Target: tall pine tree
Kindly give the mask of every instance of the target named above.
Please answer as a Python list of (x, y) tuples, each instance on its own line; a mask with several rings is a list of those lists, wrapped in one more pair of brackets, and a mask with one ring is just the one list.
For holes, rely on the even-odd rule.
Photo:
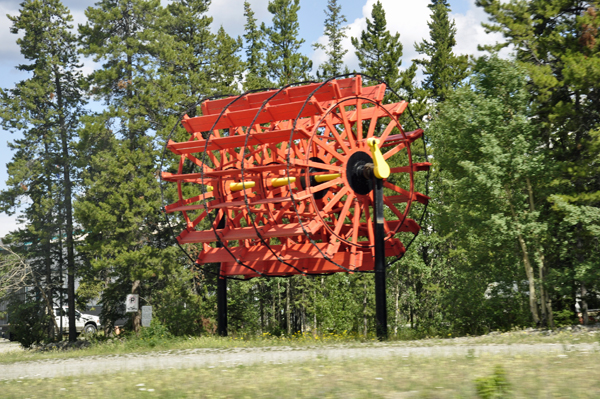
[(456, 44), (456, 29), (454, 21), (450, 21), (449, 17), (450, 7), (446, 0), (433, 0), (429, 7), (432, 11), (431, 20), (428, 24), (429, 28), (430, 40), (424, 40), (415, 46), (416, 51), (428, 58), (415, 61), (424, 68), (425, 79), (422, 86), (429, 90), (431, 98), (439, 102), (443, 102), (449, 91), (455, 88), (466, 76), (468, 56), (456, 56), (453, 52), (453, 48)]
[[(93, 283), (102, 283), (103, 316), (109, 324), (119, 317), (118, 307), (129, 293), (138, 294), (151, 304), (153, 289), (170, 266), (171, 249), (166, 244), (167, 234), (161, 226), (160, 207), (160, 196), (157, 180), (156, 160), (159, 156), (154, 140), (157, 108), (165, 97), (157, 89), (156, 76), (158, 65), (155, 54), (160, 36), (158, 29), (160, 18), (164, 11), (158, 1), (126, 0), (104, 0), (86, 10), (87, 24), (79, 27), (84, 53), (103, 65), (89, 77), (91, 93), (106, 103), (106, 110), (88, 119), (82, 134), (81, 148), (88, 156), (84, 176), (85, 189), (76, 206), (77, 217), (87, 234), (85, 241), (80, 247), (81, 253), (85, 255), (89, 269), (85, 276), (91, 278)], [(140, 312), (132, 314), (132, 326), (136, 331), (140, 325)]]
[[(471, 305), (472, 310), (479, 309), (468, 316), (466, 312), (456, 318), (465, 323), (460, 327), (475, 326), (482, 314), (472, 317), (492, 304), (490, 315), (495, 315), (496, 320), (486, 320), (500, 328), (510, 328), (509, 320), (521, 318), (520, 324), (530, 320), (537, 325), (541, 320), (538, 303), (544, 303), (544, 292), (540, 292), (536, 279), (536, 268), (544, 263), (543, 237), (547, 230), (547, 221), (540, 211), (549, 173), (547, 155), (532, 137), (536, 127), (529, 108), (529, 94), (526, 89), (526, 76), (523, 70), (510, 62), (493, 57), (477, 59), (469, 84), (452, 93), (440, 107), (440, 113), (433, 122), (431, 131), (436, 167), (442, 172), (438, 194), (442, 203), (436, 218), (438, 229), (446, 236), (452, 237), (453, 246), (464, 253), (463, 259), (448, 257), (459, 278), (463, 275), (465, 281), (449, 292), (469, 302), (488, 297), (484, 303)], [(514, 295), (515, 291), (528, 292), (528, 306), (530, 318), (523, 319), (520, 300), (521, 295)], [(468, 274), (478, 275), (477, 280), (467, 284)], [(544, 306), (541, 313), (551, 319), (551, 314), (547, 315)], [(527, 286), (518, 287), (525, 279)], [(474, 271), (474, 264), (481, 270)], [(506, 313), (512, 307), (511, 314)]]
[(304, 43), (304, 39), (299, 39), (299, 31), (298, 12), (300, 8), (300, 0), (271, 0), (268, 5), (268, 11), (273, 15), (272, 20), (272, 27), (265, 27), (264, 31), (267, 38), (266, 64), (269, 78), (274, 81), (280, 86), (286, 85), (292, 83), (309, 80), (310, 71), (312, 68), (312, 62), (307, 56), (303, 55), (299, 52), (300, 46)]
[(244, 86), (246, 90), (258, 89), (272, 86), (271, 82), (267, 79), (267, 71), (264, 51), (266, 46), (265, 39), (265, 33), (266, 29), (264, 24), (257, 26), (257, 20), (249, 2), (244, 2), (244, 15), (246, 18), (245, 31), (244, 35), (245, 45), (247, 73), (245, 79)]
[(85, 101), (81, 87), (82, 80), (77, 50), (77, 39), (71, 32), (72, 17), (67, 8), (58, 0), (24, 1), (19, 16), (9, 16), (13, 24), (10, 31), (15, 34), (24, 33), (18, 41), (23, 57), (31, 63), (20, 65), (16, 68), (30, 73), (30, 78), (18, 83), (14, 89), (1, 92), (0, 109), (3, 127), (8, 130), (23, 132), (24, 138), (17, 141), (11, 146), (18, 151), (9, 166), (9, 188), (1, 194), (5, 209), (17, 206), (23, 197), (28, 198), (24, 216), (27, 221), (26, 228), (14, 233), (11, 239), (22, 244), (30, 243), (26, 257), (43, 270), (47, 280), (48, 293), (43, 293), (47, 300), (46, 306), (52, 309), (53, 293), (52, 268), (66, 263), (68, 276), (69, 338), (73, 342), (76, 338), (75, 323), (75, 265), (73, 204), (74, 182), (76, 173), (73, 148)]
[[(166, 13), (160, 18), (160, 39), (155, 42), (155, 54), (160, 66), (159, 71), (161, 92), (168, 93), (164, 101), (171, 101), (171, 104), (163, 104), (171, 113), (178, 116), (202, 98), (217, 94), (229, 94), (238, 92), (237, 83), (242, 80), (243, 64), (238, 54), (242, 47), (241, 38), (234, 38), (227, 34), (222, 27), (215, 33), (211, 32), (212, 17), (208, 15), (209, 0), (178, 0), (170, 3), (166, 8)], [(167, 130), (171, 129), (174, 122), (166, 124)], [(194, 110), (189, 116), (194, 116)]]
[(352, 43), (355, 48), (359, 63), (362, 72), (372, 77), (382, 79), (388, 83), (391, 88), (397, 91), (403, 90), (411, 94), (413, 90), (412, 83), (416, 70), (416, 65), (412, 65), (406, 70), (401, 73), (400, 69), (402, 62), (403, 46), (401, 42), (399, 33), (392, 35), (387, 28), (387, 22), (384, 8), (379, 0), (372, 6), (371, 19), (367, 18), (367, 29), (361, 32), (360, 38), (351, 38)]
[(348, 71), (344, 66), (343, 59), (348, 50), (343, 48), (342, 43), (343, 39), (347, 37), (346, 34), (348, 27), (341, 26), (347, 21), (345, 16), (341, 12), (341, 6), (337, 0), (329, 0), (325, 12), (326, 16), (324, 33), (327, 38), (327, 45), (318, 43), (313, 45), (314, 48), (323, 50), (328, 57), (327, 61), (320, 65), (317, 71), (317, 78), (323, 79), (335, 76)]

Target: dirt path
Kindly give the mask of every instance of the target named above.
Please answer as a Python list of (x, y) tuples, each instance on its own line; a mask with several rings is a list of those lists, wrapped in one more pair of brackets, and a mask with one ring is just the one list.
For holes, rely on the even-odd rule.
[(268, 348), (244, 348), (228, 350), (218, 349), (200, 349), (180, 351), (108, 356), (103, 356), (48, 360), (33, 362), (23, 362), (6, 365), (0, 364), (0, 380), (24, 378), (49, 378), (63, 376), (72, 376), (156, 369), (207, 367), (231, 367), (239, 365), (290, 363), (291, 362), (307, 362), (319, 359), (340, 360), (354, 358), (418, 357), (488, 356), (501, 355), (553, 354), (565, 356), (575, 352), (600, 352), (599, 343), (570, 345), (555, 344), (537, 344), (457, 345), (426, 347), (403, 347), (390, 344), (379, 344), (354, 347), (325, 347), (306, 349), (274, 347)]

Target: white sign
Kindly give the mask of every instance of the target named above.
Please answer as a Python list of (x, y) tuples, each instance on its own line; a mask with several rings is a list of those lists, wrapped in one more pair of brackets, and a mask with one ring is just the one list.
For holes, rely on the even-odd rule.
[(142, 310), (141, 315), (141, 323), (143, 327), (149, 327), (151, 323), (152, 317), (152, 306), (142, 306), (141, 309)]
[(129, 294), (128, 296), (127, 294), (126, 305), (126, 312), (137, 312), (139, 308), (139, 295), (137, 294)]

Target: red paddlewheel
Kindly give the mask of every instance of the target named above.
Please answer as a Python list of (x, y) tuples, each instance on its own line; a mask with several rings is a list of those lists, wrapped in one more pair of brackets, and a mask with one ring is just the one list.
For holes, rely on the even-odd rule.
[(412, 162), (412, 142), (422, 137), (423, 131), (405, 132), (397, 119), (407, 108), (407, 102), (383, 104), (386, 84), (363, 87), (361, 75), (349, 78), (206, 101), (201, 104), (202, 116), (182, 119), (182, 124), (190, 134), (189, 141), (168, 143), (167, 147), (181, 158), (176, 173), (162, 172), (163, 180), (177, 183), (179, 200), (165, 207), (167, 212), (181, 212), (188, 227), (177, 237), (180, 244), (200, 244), (198, 263), (221, 262), (221, 275), (241, 275), (245, 277), (368, 271), (374, 269), (373, 181), (362, 173), (364, 164), (373, 164), (373, 152), (366, 141), (377, 137), (383, 157), (391, 167), (391, 175), (384, 180), (385, 248), (387, 256), (401, 256), (406, 249), (398, 237), (403, 233), (418, 234), (421, 226), (408, 215), (413, 203), (427, 204), (429, 197), (415, 191), (414, 172), (428, 170), (431, 164)]

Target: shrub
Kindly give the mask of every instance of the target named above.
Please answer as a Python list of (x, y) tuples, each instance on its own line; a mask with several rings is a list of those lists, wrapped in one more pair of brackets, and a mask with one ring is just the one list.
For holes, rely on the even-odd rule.
[(485, 377), (478, 378), (476, 381), (476, 390), (479, 397), (483, 399), (504, 399), (510, 397), (510, 385), (506, 378), (506, 373), (502, 366), (496, 366), (492, 375)]
[(554, 311), (553, 314), (553, 318), (555, 326), (558, 327), (569, 326), (574, 324), (578, 324), (578, 320), (574, 312), (568, 309), (562, 309), (564, 310)]
[(20, 343), (23, 347), (28, 348), (33, 345), (38, 344), (46, 340), (48, 326), (51, 319), (50, 315), (44, 313), (44, 307), (40, 302), (30, 301), (23, 302), (18, 300), (14, 300), (9, 303), (8, 311), (10, 316), (10, 336)]

